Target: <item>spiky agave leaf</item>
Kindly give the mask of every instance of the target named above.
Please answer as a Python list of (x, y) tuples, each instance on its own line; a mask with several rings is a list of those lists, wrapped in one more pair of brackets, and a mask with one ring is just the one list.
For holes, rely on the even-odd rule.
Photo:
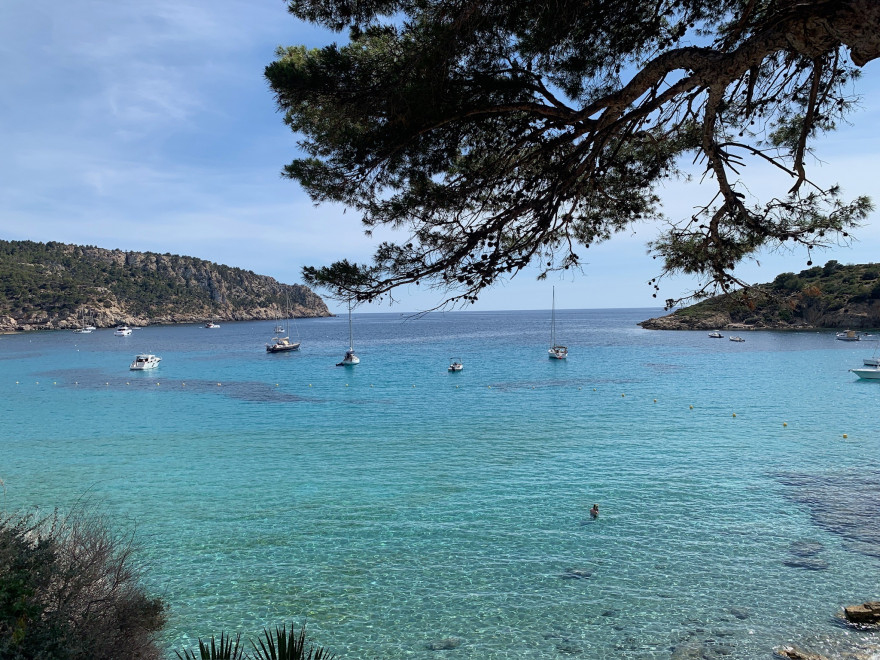
[(276, 627), (274, 637), (268, 630), (264, 629), (262, 638), (258, 638), (259, 647), (251, 641), (257, 660), (332, 660), (334, 656), (323, 648), (311, 646), (306, 650), (306, 641), (305, 623), (298, 632), (292, 627), (288, 633), (284, 624), (281, 628)]
[(210, 639), (210, 645), (199, 637), (199, 657), (197, 657), (194, 651), (187, 649), (183, 651), (183, 655), (178, 651), (174, 651), (180, 660), (245, 660), (244, 650), (240, 644), (241, 633), (238, 633), (233, 643), (231, 636), (226, 636), (222, 631), (218, 644), (213, 634)]

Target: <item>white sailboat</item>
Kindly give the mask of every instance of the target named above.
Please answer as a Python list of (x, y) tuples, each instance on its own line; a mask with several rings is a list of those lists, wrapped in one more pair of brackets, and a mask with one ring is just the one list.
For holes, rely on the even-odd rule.
[[(273, 332), (277, 335), (284, 332), (285, 330), (284, 326), (281, 323), (280, 319), (280, 315), (276, 315), (276, 320), (275, 318), (276, 323)], [(289, 317), (289, 299), (287, 302), (287, 313)]]
[(92, 332), (95, 328), (91, 326), (86, 325), (85, 312), (84, 310), (83, 312), (80, 329), (79, 327), (72, 332), (80, 334), (88, 334)]
[(353, 366), (359, 364), (360, 360), (353, 350), (352, 328), (351, 307), (351, 300), (348, 301), (349, 333), (349, 343), (350, 345), (343, 358), (336, 366)]
[[(295, 342), (291, 342), (289, 336), (289, 330), (290, 312), (288, 303), (286, 324), (287, 322), (287, 328), (282, 327), (280, 323), (276, 324), (275, 329), (276, 336), (272, 340), (272, 344), (266, 344), (266, 351), (271, 353), (286, 352), (298, 350), (301, 344), (299, 341)], [(279, 336), (283, 332), (285, 336)]]
[(553, 287), (553, 295), (551, 317), (551, 344), (548, 353), (548, 358), (560, 360), (567, 358), (568, 348), (563, 345), (557, 344), (556, 338), (555, 315), (555, 287)]

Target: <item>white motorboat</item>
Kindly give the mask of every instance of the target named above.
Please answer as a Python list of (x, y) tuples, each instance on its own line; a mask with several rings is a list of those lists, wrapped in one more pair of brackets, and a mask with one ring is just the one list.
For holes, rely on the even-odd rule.
[(551, 314), (551, 338), (550, 347), (548, 350), (548, 357), (551, 359), (555, 359), (559, 360), (567, 358), (568, 351), (567, 347), (556, 343), (556, 335), (555, 308), (555, 287), (553, 287), (553, 292)]
[(729, 339), (730, 341), (735, 342), (744, 342), (746, 341), (742, 338), (738, 336), (731, 336)]
[(863, 358), (863, 367), (856, 369), (850, 369), (850, 372), (854, 373), (861, 379), (876, 380), (880, 379), (880, 356), (878, 356), (878, 352), (880, 349), (877, 349), (871, 357)]
[(711, 338), (723, 338), (723, 336), (720, 332), (716, 330), (707, 335)]
[(836, 340), (847, 341), (861, 341), (861, 333), (851, 330), (845, 330), (847, 331), (836, 333)]
[(213, 322), (213, 320), (205, 323), (203, 327), (207, 329), (215, 329), (220, 327), (220, 325)]
[(149, 370), (158, 367), (161, 360), (161, 358), (152, 354), (138, 354), (130, 366), (130, 370)]
[(453, 357), (449, 366), (448, 369), (449, 372), (457, 372), (463, 370), (463, 365), (460, 358)]
[(348, 303), (349, 331), (349, 348), (346, 352), (341, 362), (337, 363), (336, 366), (353, 366), (360, 363), (359, 357), (354, 353), (353, 348), (352, 322), (351, 311), (351, 299)]
[(864, 366), (866, 367), (855, 369), (850, 369), (851, 372), (855, 374), (861, 379), (866, 379), (875, 380), (880, 379), (880, 367), (876, 366)]
[(119, 326), (115, 329), (114, 334), (116, 336), (127, 336), (132, 334), (132, 329), (127, 326)]

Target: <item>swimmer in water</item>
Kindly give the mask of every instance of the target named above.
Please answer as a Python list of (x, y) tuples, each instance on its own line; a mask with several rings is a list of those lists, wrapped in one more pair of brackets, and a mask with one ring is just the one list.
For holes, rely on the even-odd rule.
[(597, 519), (599, 514), (599, 509), (597, 504), (594, 504), (590, 510), (589, 512), (592, 519)]

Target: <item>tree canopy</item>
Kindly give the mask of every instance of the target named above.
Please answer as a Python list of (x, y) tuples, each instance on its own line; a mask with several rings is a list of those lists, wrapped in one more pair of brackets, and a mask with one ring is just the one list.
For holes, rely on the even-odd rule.
[[(534, 264), (542, 274), (583, 265), (584, 249), (645, 221), (657, 221), (659, 234), (647, 247), (661, 263), (657, 276), (682, 273), (699, 276), (699, 294), (744, 284), (734, 274), (735, 266), (759, 250), (799, 244), (808, 251), (840, 241), (872, 211), (869, 199), (844, 200), (838, 187), (820, 187), (807, 176), (808, 157), (816, 137), (835, 128), (857, 99), (852, 86), (862, 67), (880, 55), (880, 1), (859, 0), (287, 0), (291, 14), (348, 36), (317, 50), (296, 46), (281, 48), (265, 72), (289, 127), (299, 135), (303, 155), (285, 167), (284, 175), (299, 182), (315, 202), (338, 201), (361, 213), (366, 231), (386, 225), (403, 231), (404, 241), (379, 243), (372, 263), (358, 266), (358, 278), (347, 267), (304, 268), (305, 280), (358, 300), (381, 299), (399, 285), (415, 283), (441, 288), (450, 301), (474, 301), (481, 290)], [(693, 213), (683, 218), (664, 218), (657, 186), (699, 167)], [(769, 200), (752, 197), (742, 172), (749, 163), (768, 163), (791, 180)]]

